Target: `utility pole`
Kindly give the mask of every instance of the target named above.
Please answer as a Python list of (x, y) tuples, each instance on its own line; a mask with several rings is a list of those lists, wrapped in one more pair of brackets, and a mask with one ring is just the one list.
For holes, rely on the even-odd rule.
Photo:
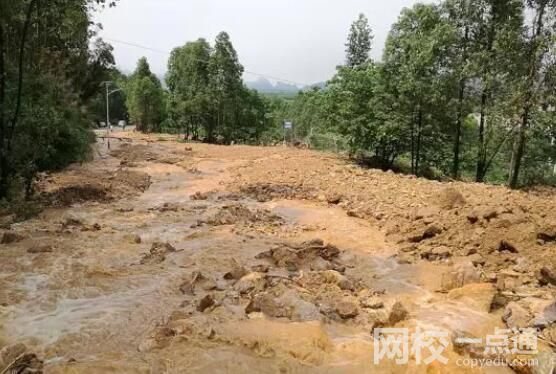
[(108, 149), (110, 149), (110, 133), (111, 131), (110, 116), (109, 99), (111, 95), (117, 92), (121, 91), (121, 89), (117, 89), (110, 91), (110, 85), (114, 82), (108, 81), (103, 82), (104, 86), (105, 84), (106, 94), (106, 119), (107, 133)]

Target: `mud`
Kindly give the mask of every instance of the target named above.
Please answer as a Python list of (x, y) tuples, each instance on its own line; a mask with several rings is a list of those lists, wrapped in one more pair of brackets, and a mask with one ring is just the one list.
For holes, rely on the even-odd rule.
[[(542, 330), (539, 356), (546, 367), (551, 361), (555, 335), (554, 264), (556, 214), (544, 205), (555, 198), (548, 192), (511, 192), (503, 188), (459, 183), (444, 184), (361, 169), (338, 157), (301, 149), (183, 145), (172, 138), (134, 134), (131, 142), (99, 143), (95, 161), (44, 177), (39, 188), (52, 204), (38, 218), (14, 225), (3, 234), (0, 250), (0, 372), (93, 373), (118, 372), (134, 373), (291, 372), (339, 373), (412, 372), (509, 372), (519, 369), (507, 367), (472, 369), (454, 364), (459, 357), (484, 357), (484, 350), (461, 343), (457, 337), (485, 337), (496, 328), (533, 326)], [(373, 365), (373, 333), (378, 327), (443, 328), (452, 334), (445, 353), (450, 362), (417, 365), (413, 355), (405, 366), (387, 359)], [(539, 369), (525, 367), (523, 373)]]

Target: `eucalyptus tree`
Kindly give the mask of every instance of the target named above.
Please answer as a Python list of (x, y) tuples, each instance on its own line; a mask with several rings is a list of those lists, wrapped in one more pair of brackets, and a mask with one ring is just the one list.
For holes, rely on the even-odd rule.
[(36, 171), (62, 167), (70, 162), (82, 159), (87, 152), (90, 138), (88, 131), (88, 113), (83, 111), (100, 88), (100, 82), (105, 79), (114, 62), (110, 46), (101, 42), (94, 43), (95, 34), (91, 25), (92, 8), (114, 3), (102, 0), (54, 0), (47, 3), (36, 0), (0, 0), (0, 198), (6, 197), (11, 184), (19, 178), (24, 178), (28, 193)]
[(356, 21), (353, 22), (351, 26), (350, 31), (346, 45), (346, 66), (352, 68), (363, 64), (369, 61), (373, 38), (372, 31), (369, 25), (368, 20), (365, 15), (361, 13)]
[(169, 108), (169, 115), (179, 128), (185, 128), (186, 137), (191, 133), (197, 135), (199, 126), (204, 125), (212, 121), (211, 117), (209, 83), (210, 83), (209, 68), (211, 53), (211, 47), (205, 39), (200, 39), (194, 42), (188, 42), (184, 46), (176, 48), (172, 51), (168, 64), (168, 69), (166, 80), (170, 96), (169, 100), (172, 104)]
[(543, 100), (547, 91), (542, 89), (548, 84), (550, 85), (555, 62), (554, 54), (555, 50), (554, 46), (556, 41), (556, 0), (526, 0), (526, 11), (531, 14), (530, 23), (524, 29), (524, 46), (521, 50), (523, 63), (520, 76), (518, 105), (520, 109), (519, 120), (514, 141), (510, 166), (508, 183), (510, 187), (514, 188), (518, 186), (520, 171), (522, 167), (522, 161), (525, 151), (528, 129), (537, 124), (537, 117), (550, 109)]
[(143, 56), (138, 62), (136, 69), (129, 79), (127, 86), (127, 105), (132, 120), (136, 125), (138, 130), (145, 132), (155, 131), (163, 120), (164, 110), (164, 92), (159, 80), (151, 71), (147, 59)]
[[(383, 60), (383, 67), (390, 81), (387, 86), (403, 106), (397, 106), (398, 113), (392, 114), (400, 121), (408, 125), (412, 173), (419, 174), (421, 170), (421, 160), (427, 151), (422, 147), (426, 140), (434, 140), (439, 130), (438, 126), (442, 123), (435, 118), (435, 112), (446, 112), (443, 107), (445, 101), (444, 80), (448, 78), (442, 68), (448, 55), (449, 47), (454, 37), (452, 27), (442, 16), (440, 8), (436, 5), (417, 4), (413, 7), (404, 9), (398, 20), (393, 26), (386, 43)], [(436, 147), (440, 146), (437, 141)]]
[(241, 91), (244, 89), (242, 78), (244, 67), (240, 64), (237, 53), (233, 46), (229, 36), (226, 32), (221, 32), (216, 38), (215, 43), (208, 67), (209, 71), (209, 85), (210, 93), (215, 104), (216, 111), (215, 115), (216, 121), (212, 121), (207, 124), (206, 132), (207, 137), (210, 142), (214, 141), (215, 129), (222, 134), (227, 142), (233, 139), (235, 129), (237, 125), (238, 114), (237, 107)]

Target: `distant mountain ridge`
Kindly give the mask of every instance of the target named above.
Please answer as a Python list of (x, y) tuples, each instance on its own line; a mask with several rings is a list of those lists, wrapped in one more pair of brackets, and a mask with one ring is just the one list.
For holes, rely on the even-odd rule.
[(278, 81), (274, 84), (266, 78), (262, 77), (254, 81), (246, 81), (245, 83), (248, 88), (256, 90), (261, 93), (282, 93), (295, 94), (303, 90), (309, 89), (315, 87), (323, 88), (326, 84), (324, 82), (311, 85), (307, 86), (299, 86), (292, 84)]

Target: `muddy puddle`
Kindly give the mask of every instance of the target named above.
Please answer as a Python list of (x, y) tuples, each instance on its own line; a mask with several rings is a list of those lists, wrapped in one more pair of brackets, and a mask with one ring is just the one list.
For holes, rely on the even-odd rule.
[[(458, 265), (432, 263), (406, 264), (398, 262), (396, 245), (387, 242), (383, 233), (367, 221), (347, 215), (340, 207), (294, 199), (260, 202), (227, 191), (226, 185), (238, 167), (257, 160), (235, 160), (200, 157), (182, 151), (183, 145), (167, 142), (151, 145), (153, 154), (148, 161), (135, 157), (132, 169), (149, 175), (151, 183), (146, 192), (107, 203), (85, 203), (44, 212), (41, 217), (15, 226), (25, 239), (0, 248), (0, 348), (22, 343), (43, 360), (46, 373), (98, 373), (113, 372), (146, 373), (232, 373), (255, 372), (314, 373), (434, 372), (467, 371), (453, 366), (399, 365), (388, 359), (374, 366), (372, 329), (377, 326), (414, 328), (432, 326), (482, 337), (500, 323), (499, 315), (489, 313), (493, 290), (473, 286), (463, 294), (443, 291), (443, 275)], [(104, 168), (122, 168), (122, 159), (101, 148), (96, 162)], [(52, 250), (29, 254), (29, 248), (48, 244)], [(173, 157), (172, 161), (156, 159), (167, 153)], [(208, 195), (191, 199), (195, 193)], [(450, 348), (446, 355), (457, 357)]]

